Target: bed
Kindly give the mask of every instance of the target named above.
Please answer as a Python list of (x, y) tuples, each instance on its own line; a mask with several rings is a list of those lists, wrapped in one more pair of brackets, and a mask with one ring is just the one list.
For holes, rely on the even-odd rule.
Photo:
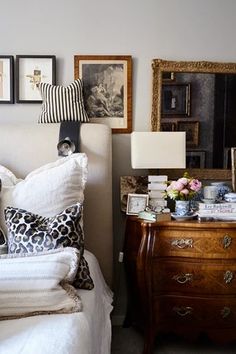
[[(0, 354), (50, 354), (54, 353), (61, 354), (110, 354), (111, 332), (110, 314), (112, 309), (112, 293), (110, 289), (112, 284), (112, 206), (111, 153), (111, 129), (101, 124), (83, 123), (80, 130), (80, 151), (85, 153), (88, 158), (88, 177), (85, 190), (83, 224), (84, 222), (85, 246), (84, 257), (88, 263), (91, 276), (95, 287), (91, 290), (78, 289), (77, 291), (80, 297), (83, 307), (81, 312), (58, 314), (27, 316), (22, 318), (0, 321)], [(18, 178), (22, 178), (44, 165), (59, 159), (56, 147), (58, 142), (59, 132), (59, 124), (40, 125), (36, 123), (21, 122), (17, 124), (1, 123), (0, 158), (0, 164), (14, 173)]]

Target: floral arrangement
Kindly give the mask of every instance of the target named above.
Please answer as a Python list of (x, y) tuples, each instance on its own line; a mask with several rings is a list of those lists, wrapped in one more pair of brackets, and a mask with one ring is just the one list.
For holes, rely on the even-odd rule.
[(172, 181), (168, 186), (166, 190), (166, 196), (174, 200), (192, 200), (197, 193), (201, 188), (202, 187), (202, 183), (198, 180), (189, 176), (188, 172), (185, 172), (182, 178), (180, 178), (176, 181)]

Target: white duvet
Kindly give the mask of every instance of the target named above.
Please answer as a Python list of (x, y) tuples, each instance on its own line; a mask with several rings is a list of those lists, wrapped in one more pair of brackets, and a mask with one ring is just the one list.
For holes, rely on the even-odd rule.
[(83, 303), (83, 311), (78, 313), (61, 315), (59, 314), (30, 317), (14, 320), (0, 321), (0, 354), (110, 354), (111, 330), (110, 313), (112, 309), (112, 293), (105, 283), (95, 256), (89, 252), (85, 250), (85, 257), (88, 262), (91, 274), (96, 287), (92, 290), (78, 290)]

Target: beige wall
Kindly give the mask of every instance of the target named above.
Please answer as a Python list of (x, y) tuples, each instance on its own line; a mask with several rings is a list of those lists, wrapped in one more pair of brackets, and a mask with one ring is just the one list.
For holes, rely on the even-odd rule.
[[(10, 0), (1, 2), (0, 21), (0, 55), (53, 54), (57, 56), (57, 83), (66, 85), (73, 80), (73, 55), (78, 54), (102, 54), (133, 55), (133, 129), (139, 131), (150, 129), (151, 98), (151, 60), (158, 57), (175, 60), (197, 60), (236, 61), (236, 48), (235, 44), (236, 24), (235, 18), (236, 10), (236, 0), (122, 0), (118, 1), (110, 0), (91, 1), (85, 0)], [(125, 300), (125, 294), (122, 268), (117, 261), (117, 255), (122, 246), (123, 239), (124, 219), (119, 210), (119, 176), (130, 174), (138, 174), (140, 171), (132, 171), (130, 165), (130, 135), (113, 135), (113, 171), (114, 207), (114, 232), (116, 281), (115, 286), (116, 292), (119, 296), (115, 313), (122, 316), (124, 312)], [(41, 105), (35, 104), (15, 104), (13, 105), (0, 105), (0, 122), (6, 120), (13, 123), (17, 121), (37, 120)]]

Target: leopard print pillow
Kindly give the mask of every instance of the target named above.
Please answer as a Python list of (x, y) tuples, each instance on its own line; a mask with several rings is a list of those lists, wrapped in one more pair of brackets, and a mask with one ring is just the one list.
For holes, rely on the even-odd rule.
[(46, 218), (18, 208), (8, 207), (5, 210), (5, 217), (8, 230), (8, 253), (29, 253), (38, 252), (55, 249), (61, 247), (76, 247), (80, 252), (80, 261), (77, 275), (73, 284), (75, 287), (89, 290), (94, 287), (93, 281), (90, 275), (88, 264), (83, 255), (84, 251), (83, 213), (83, 207), (81, 203), (77, 203), (67, 208), (62, 212), (54, 217)]

